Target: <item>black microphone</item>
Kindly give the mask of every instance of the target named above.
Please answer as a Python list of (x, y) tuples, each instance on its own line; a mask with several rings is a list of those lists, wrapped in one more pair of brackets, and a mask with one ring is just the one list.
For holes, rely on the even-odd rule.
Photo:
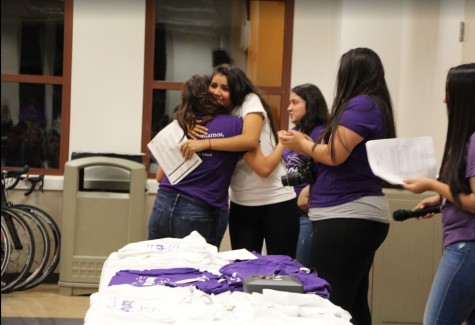
[(397, 221), (403, 221), (408, 219), (411, 218), (423, 216), (430, 213), (441, 213), (440, 206), (433, 206), (431, 207), (425, 208), (412, 210), (408, 210), (400, 209), (393, 212), (393, 219)]

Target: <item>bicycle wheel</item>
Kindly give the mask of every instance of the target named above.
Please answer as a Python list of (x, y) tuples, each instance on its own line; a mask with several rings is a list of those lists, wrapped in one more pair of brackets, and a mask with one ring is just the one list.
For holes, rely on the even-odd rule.
[(1, 229), (1, 275), (3, 276), (5, 269), (6, 271), (6, 266), (8, 265), (8, 261), (10, 257), (11, 249), (10, 250), (11, 237), (6, 227), (4, 227), (4, 222), (2, 218)]
[(11, 252), (6, 269), (2, 277), (2, 283), (1, 292), (3, 293), (12, 291), (15, 285), (21, 281), (26, 275), (30, 269), (33, 262), (35, 247), (32, 231), (26, 222), (14, 212), (7, 208), (2, 208), (1, 211), (2, 215), (1, 216), (5, 223), (12, 238), (10, 244)]
[(14, 290), (20, 290), (34, 281), (43, 271), (47, 266), (50, 250), (50, 241), (47, 229), (37, 216), (22, 209), (12, 207), (10, 209), (18, 214), (31, 228), (35, 245), (35, 252), (32, 266), (27, 275), (14, 286)]
[(61, 236), (59, 227), (53, 218), (46, 212), (41, 209), (31, 205), (25, 204), (16, 204), (12, 206), (26, 211), (34, 215), (46, 225), (48, 230), (50, 241), (50, 251), (48, 264), (41, 274), (29, 284), (22, 289), (28, 289), (41, 283), (49, 275), (54, 272), (59, 263), (60, 255)]

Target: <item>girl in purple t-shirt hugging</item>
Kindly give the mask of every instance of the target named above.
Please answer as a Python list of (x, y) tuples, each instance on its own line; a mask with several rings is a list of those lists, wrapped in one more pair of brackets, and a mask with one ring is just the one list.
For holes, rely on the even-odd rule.
[[(405, 180), (404, 188), (417, 194), (427, 191), (433, 191), (440, 194), (421, 201), (416, 208), (423, 208), (442, 204), (443, 235), (444, 251), (432, 285), (424, 315), (424, 324), (460, 324), (475, 325), (475, 319), (475, 90), (475, 63), (470, 63), (451, 68), (448, 73), (446, 85), (446, 99), (448, 115), (448, 128), (442, 164), (440, 170), (440, 179), (418, 178)], [(430, 214), (423, 217), (428, 218), (434, 215)]]
[(316, 174), (316, 181), (310, 185), (309, 216), (313, 223), (311, 262), (321, 277), (329, 282), (331, 288), (330, 301), (349, 311), (355, 324), (371, 324), (371, 316), (368, 303), (369, 274), (376, 251), (385, 239), (389, 229), (389, 211), (388, 202), (382, 190), (382, 181), (373, 174), (369, 166), (365, 145), (367, 141), (376, 139), (393, 138), (396, 134), (391, 100), (385, 79), (384, 68), (378, 55), (369, 48), (355, 48), (342, 55), (337, 76), (336, 91), (328, 125), (315, 142), (304, 134), (295, 130), (279, 133), (279, 139), (284, 147), (310, 157), (317, 163)]
[[(224, 235), (228, 221), (228, 189), (236, 164), (243, 153), (235, 152), (214, 151), (209, 148), (199, 153), (202, 163), (178, 183), (172, 185), (166, 176), (161, 179), (159, 187), (150, 216), (148, 226), (148, 240), (168, 237), (183, 238), (196, 230), (205, 238), (207, 242), (218, 247)], [(207, 90), (211, 79), (206, 76), (196, 75), (185, 82), (181, 94), (181, 102), (174, 116), (186, 134), (194, 127), (197, 119), (209, 129), (207, 137), (210, 139), (230, 137), (241, 134), (243, 124), (241, 119), (230, 114), (222, 104), (221, 106)], [(160, 174), (160, 169), (156, 174)]]

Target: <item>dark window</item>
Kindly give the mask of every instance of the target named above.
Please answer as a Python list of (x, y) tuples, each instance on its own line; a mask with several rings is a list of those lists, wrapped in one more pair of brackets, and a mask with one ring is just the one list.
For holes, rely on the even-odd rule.
[[(171, 119), (173, 111), (179, 102), (179, 91), (184, 81), (194, 74), (211, 74), (214, 66), (226, 62), (232, 63), (243, 69), (266, 97), (272, 107), (276, 125), (283, 129), (288, 127), (287, 103), (290, 87), (290, 70), (294, 1), (220, 0), (147, 0), (147, 6), (144, 84), (144, 105), (142, 143), (142, 152), (149, 152), (146, 145)], [(154, 173), (154, 165), (148, 158), (149, 172)]]
[(2, 30), (1, 45), (2, 67), (1, 65), (2, 120), (1, 167), (19, 167), (27, 164), (32, 168), (32, 172), (39, 169), (50, 174), (61, 174), (68, 154), (70, 80), (72, 13), (72, 0), (50, 0), (44, 1), (14, 0), (2, 0), (1, 5)]

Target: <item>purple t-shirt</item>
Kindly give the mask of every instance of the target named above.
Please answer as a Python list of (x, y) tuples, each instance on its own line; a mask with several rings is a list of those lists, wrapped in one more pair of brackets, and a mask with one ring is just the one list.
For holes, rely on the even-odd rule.
[[(441, 209), (443, 225), (443, 239), (444, 247), (450, 244), (461, 241), (475, 241), (475, 214), (467, 211), (456, 208), (455, 205), (448, 201), (447, 200)], [(475, 176), (475, 133), (473, 133), (470, 138), (467, 147), (467, 166), (465, 176), (468, 178)]]
[(180, 287), (193, 286), (202, 291), (211, 294), (211, 293), (218, 294), (229, 290), (229, 287), (225, 281), (220, 281), (221, 277), (212, 273), (192, 268), (171, 268), (169, 269), (128, 270), (120, 270), (112, 277), (108, 285), (111, 286), (125, 284), (131, 285), (137, 287), (144, 287), (160, 285), (171, 287)]
[(327, 281), (319, 277), (315, 269), (308, 269), (304, 267), (297, 260), (285, 255), (263, 255), (253, 252), (257, 259), (247, 260), (237, 260), (224, 266), (219, 270), (222, 275), (226, 279), (231, 291), (238, 290), (243, 290), (243, 282), (245, 277), (252, 275), (256, 276), (261, 275), (290, 275), (299, 279), (302, 284), (304, 293), (313, 293), (325, 298), (329, 298), (330, 294), (330, 286)]
[[(159, 188), (167, 192), (177, 192), (203, 201), (222, 210), (228, 210), (228, 190), (233, 172), (237, 162), (242, 155), (240, 152), (232, 152), (222, 151), (206, 150), (198, 153), (203, 162), (200, 165), (177, 184), (172, 185), (166, 176), (160, 183)], [(230, 115), (219, 115), (204, 125), (209, 129), (205, 141), (209, 138), (226, 138), (241, 134), (243, 123), (241, 118)]]
[[(293, 151), (289, 151), (288, 149), (284, 149), (283, 154), (283, 158), (287, 168), (287, 173), (289, 173), (298, 171), (298, 167), (310, 161), (310, 158), (307, 156), (299, 154)], [(310, 136), (314, 141), (318, 137), (323, 130), (323, 126), (317, 126), (310, 132)], [(294, 186), (297, 197), (298, 197), (303, 188), (309, 184), (304, 183)], [(298, 131), (301, 129), (298, 127), (294, 127), (293, 129)]]
[(344, 163), (338, 166), (331, 166), (320, 163), (316, 167), (317, 180), (310, 189), (310, 196), (309, 207), (313, 208), (334, 206), (350, 202), (365, 196), (383, 196), (381, 180), (372, 173), (369, 164), (365, 145), (367, 141), (383, 138), (384, 134), (382, 117), (378, 102), (371, 97), (366, 95), (359, 95), (350, 100), (340, 119), (339, 124), (353, 131), (362, 137), (363, 141), (357, 145)]

